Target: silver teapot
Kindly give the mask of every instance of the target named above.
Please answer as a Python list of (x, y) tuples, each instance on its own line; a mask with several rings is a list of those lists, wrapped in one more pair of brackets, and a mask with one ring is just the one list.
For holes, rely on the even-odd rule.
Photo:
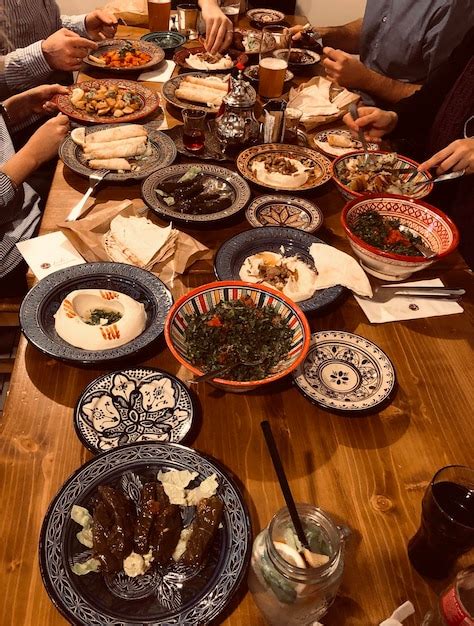
[(224, 150), (229, 147), (248, 145), (257, 141), (259, 137), (259, 124), (254, 115), (254, 108), (257, 96), (254, 88), (243, 78), (242, 69), (239, 69), (238, 78), (231, 78), (231, 90), (223, 99), (223, 112), (216, 118), (216, 133), (218, 138), (222, 145)]

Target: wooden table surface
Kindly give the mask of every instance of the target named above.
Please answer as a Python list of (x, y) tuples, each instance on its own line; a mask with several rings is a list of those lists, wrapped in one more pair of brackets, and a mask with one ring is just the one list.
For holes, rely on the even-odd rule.
[[(473, 299), (474, 285), (471, 274), (457, 253), (416, 278), (440, 276), (447, 285), (467, 288), (468, 294), (463, 300), (464, 314), (372, 326), (352, 296), (332, 310), (309, 318), (313, 330), (334, 329), (358, 333), (378, 344), (391, 357), (397, 372), (398, 390), (391, 404), (379, 413), (357, 418), (334, 414), (309, 403), (287, 379), (247, 395), (225, 394), (202, 382), (196, 389), (203, 413), (202, 425), (191, 446), (220, 460), (240, 481), (256, 534), (284, 503), (260, 431), (260, 420), (270, 420), (296, 500), (316, 504), (353, 530), (347, 545), (345, 570), (340, 594), (324, 621), (329, 626), (366, 626), (379, 623), (407, 598), (416, 606), (416, 615), (405, 622), (407, 626), (417, 625), (446, 581), (434, 584), (420, 577), (410, 565), (405, 546), (418, 526), (422, 494), (436, 468), (453, 463), (472, 464)], [(83, 388), (103, 371), (71, 367), (45, 357), (21, 339), (3, 419), (0, 443), (2, 514), (0, 519), (1, 623), (18, 626), (54, 626), (66, 623), (48, 599), (40, 579), (37, 554), (38, 534), (49, 502), (70, 474), (91, 457), (74, 434), (73, 408)], [(42, 225), (42, 233), (51, 232), (86, 190), (87, 181), (58, 164)], [(332, 184), (327, 184), (309, 196), (323, 209), (325, 221), (317, 236), (343, 250), (350, 250), (340, 224), (340, 211), (344, 203)], [(221, 620), (228, 626), (263, 625), (264, 621), (244, 587)], [(249, 228), (243, 216), (235, 225), (188, 232), (213, 249), (237, 232)], [(211, 264), (200, 263), (172, 290), (175, 298), (194, 286), (214, 280)], [(96, 202), (139, 198), (139, 186), (102, 185)], [(147, 364), (159, 367), (190, 380), (164, 346)], [(170, 127), (178, 121), (168, 114)], [(135, 37), (145, 31), (133, 29)], [(130, 33), (122, 27), (121, 37)]]

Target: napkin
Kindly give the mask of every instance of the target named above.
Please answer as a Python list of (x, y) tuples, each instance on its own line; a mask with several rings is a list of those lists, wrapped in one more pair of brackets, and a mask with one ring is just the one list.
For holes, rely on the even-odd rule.
[(410, 601), (406, 601), (406, 602), (396, 609), (389, 618), (381, 622), (379, 626), (402, 626), (402, 622), (410, 616), (414, 614), (415, 610), (414, 605)]
[(176, 65), (172, 60), (166, 60), (158, 66), (160, 67), (153, 70), (141, 73), (138, 78), (139, 81), (156, 82), (163, 83), (169, 80), (174, 70)]
[[(383, 323), (393, 321), (416, 319), (462, 313), (463, 309), (456, 301), (414, 296), (396, 296), (386, 303), (377, 303), (354, 296), (371, 323)], [(444, 287), (444, 285), (440, 279), (427, 280), (402, 283), (395, 283), (398, 287), (419, 286)], [(416, 306), (416, 309), (410, 309), (410, 305)]]
[(84, 259), (61, 231), (51, 233), (20, 242), (15, 244), (22, 255), (35, 275), (39, 280), (56, 271), (64, 268), (80, 264), (85, 263)]

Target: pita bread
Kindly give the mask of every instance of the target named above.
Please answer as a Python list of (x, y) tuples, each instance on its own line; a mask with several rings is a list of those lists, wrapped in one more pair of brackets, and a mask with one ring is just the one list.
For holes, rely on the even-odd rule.
[(347, 287), (360, 296), (372, 297), (372, 289), (367, 276), (357, 261), (351, 256), (326, 244), (314, 243), (310, 246), (309, 251), (314, 261), (318, 273), (317, 282), (317, 289), (323, 289), (337, 285), (341, 285)]
[(161, 228), (146, 218), (133, 216), (125, 217), (118, 215), (111, 221), (109, 232), (104, 235), (104, 246), (108, 255), (114, 260), (119, 260), (141, 267), (146, 267), (167, 241), (171, 232), (172, 226)]

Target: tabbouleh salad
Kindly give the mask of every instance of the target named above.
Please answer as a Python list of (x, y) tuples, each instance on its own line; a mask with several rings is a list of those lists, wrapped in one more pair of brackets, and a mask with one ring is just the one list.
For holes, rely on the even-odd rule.
[(422, 238), (407, 231), (400, 232), (400, 220), (384, 218), (381, 214), (376, 211), (370, 210), (359, 216), (356, 223), (352, 228), (353, 233), (367, 243), (383, 251), (401, 255), (414, 256), (420, 256), (420, 252), (412, 243), (423, 244)]

